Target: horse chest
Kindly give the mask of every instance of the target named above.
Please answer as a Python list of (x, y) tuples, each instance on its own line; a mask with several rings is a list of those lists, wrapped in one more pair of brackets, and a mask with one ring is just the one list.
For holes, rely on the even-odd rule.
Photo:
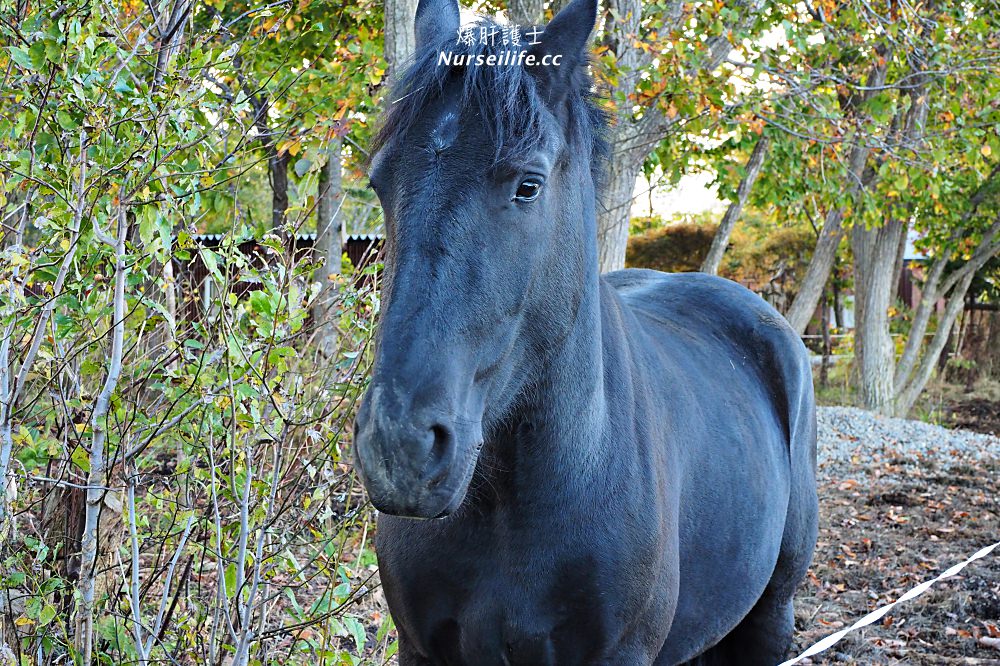
[(399, 628), (433, 663), (491, 665), (597, 664), (637, 647), (628, 643), (649, 643), (638, 647), (644, 652), (654, 651), (659, 630), (634, 632), (637, 623), (649, 629), (667, 629), (670, 603), (660, 597), (666, 586), (657, 584), (663, 568), (654, 536), (625, 548), (555, 539), (495, 540), (469, 549), (471, 534), (454, 534), (430, 541), (413, 539), (380, 525), (379, 555), (384, 587)]

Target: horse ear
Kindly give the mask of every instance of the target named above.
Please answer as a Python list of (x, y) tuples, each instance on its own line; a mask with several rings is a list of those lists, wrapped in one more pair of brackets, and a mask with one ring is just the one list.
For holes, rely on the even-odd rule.
[(574, 0), (558, 13), (544, 28), (539, 34), (538, 41), (529, 47), (528, 53), (534, 56), (534, 65), (532, 69), (541, 90), (549, 103), (553, 104), (561, 100), (569, 90), (578, 67), (587, 61), (589, 39), (597, 18), (598, 0)]
[(460, 14), (457, 0), (419, 0), (415, 16), (415, 40), (416, 48), (420, 49), (427, 45), (439, 43), (447, 36), (455, 37), (460, 26)]

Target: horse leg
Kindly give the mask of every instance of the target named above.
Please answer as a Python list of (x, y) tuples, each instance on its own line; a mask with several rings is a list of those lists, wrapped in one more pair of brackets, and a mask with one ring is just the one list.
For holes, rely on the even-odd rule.
[(399, 636), (398, 660), (399, 666), (432, 666), (432, 662), (420, 655), (412, 645), (403, 635)]
[(818, 528), (818, 510), (814, 481), (803, 475), (794, 486), (778, 561), (764, 593), (744, 619), (719, 643), (695, 661), (698, 666), (726, 665), (771, 666), (784, 661), (791, 643), (794, 630), (793, 596), (811, 564)]
[(719, 643), (695, 661), (698, 666), (773, 666), (783, 661), (791, 643), (794, 627), (793, 605), (791, 598), (781, 600), (765, 593), (743, 621)]
[(811, 564), (818, 528), (818, 508), (814, 481), (810, 475), (803, 475), (794, 481), (782, 542), (777, 563), (763, 594), (743, 620), (715, 646), (685, 666), (773, 666), (785, 660), (794, 632), (793, 596)]

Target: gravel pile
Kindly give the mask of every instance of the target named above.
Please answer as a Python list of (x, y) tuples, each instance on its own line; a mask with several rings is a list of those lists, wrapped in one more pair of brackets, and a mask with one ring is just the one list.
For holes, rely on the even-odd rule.
[(1000, 457), (1000, 438), (964, 430), (950, 429), (919, 421), (881, 416), (865, 410), (849, 407), (819, 407), (817, 412), (818, 430), (818, 461), (820, 465), (844, 463), (854, 465), (865, 465), (890, 458), (913, 460), (930, 457), (945, 460), (977, 460)]

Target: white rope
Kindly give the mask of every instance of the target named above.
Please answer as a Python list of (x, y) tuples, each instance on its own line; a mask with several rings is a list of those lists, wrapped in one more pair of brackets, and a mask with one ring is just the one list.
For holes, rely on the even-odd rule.
[(932, 580), (924, 582), (907, 592), (897, 600), (889, 604), (869, 613), (849, 627), (832, 634), (819, 641), (795, 658), (783, 662), (778, 666), (791, 666), (808, 657), (821, 653), (840, 641), (849, 633), (858, 629), (872, 624), (880, 619), (898, 604), (912, 599), (922, 594), (939, 581), (954, 576), (975, 560), (985, 557), (1000, 546), (1000, 541), (981, 549), (963, 562), (953, 566)]

